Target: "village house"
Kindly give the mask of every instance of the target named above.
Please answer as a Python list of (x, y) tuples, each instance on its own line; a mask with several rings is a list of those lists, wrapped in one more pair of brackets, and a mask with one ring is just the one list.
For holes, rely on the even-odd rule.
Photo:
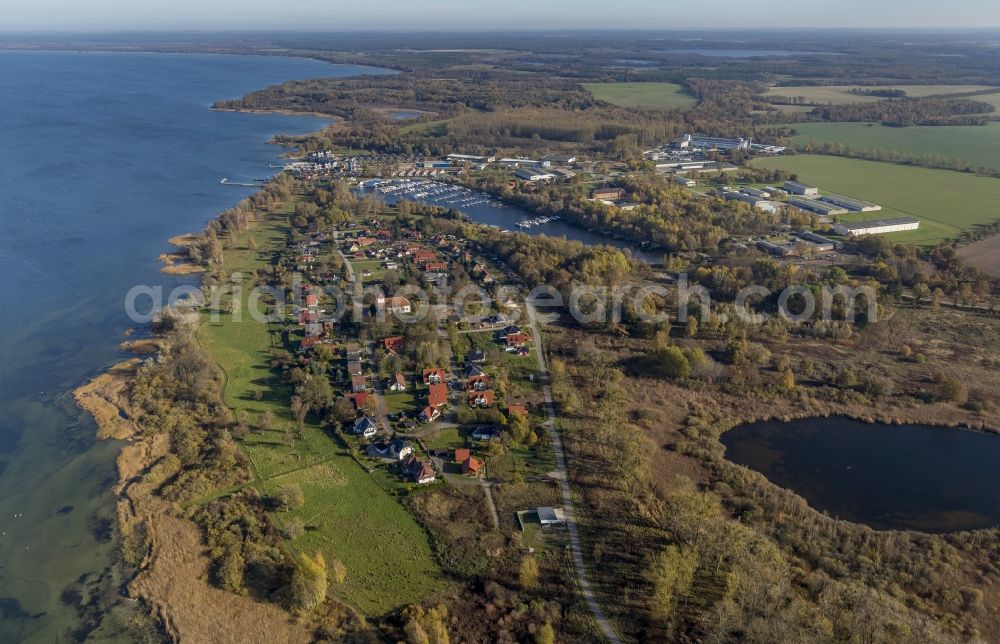
[(428, 387), (428, 405), (431, 407), (436, 408), (447, 404), (447, 385), (443, 383), (431, 384)]
[(480, 366), (473, 364), (471, 364), (466, 367), (465, 376), (467, 379), (471, 379), (481, 377), (486, 375), (484, 370)]
[(503, 430), (497, 426), (479, 426), (472, 432), (471, 436), (474, 440), (481, 441), (492, 441), (499, 440)]
[(492, 406), (494, 401), (493, 390), (486, 390), (484, 391), (478, 391), (470, 393), (468, 397), (468, 403), (470, 407), (475, 407), (486, 408)]
[(363, 375), (357, 375), (351, 377), (351, 384), (352, 392), (359, 393), (365, 391), (367, 384), (367, 378)]
[(403, 473), (408, 476), (416, 483), (420, 485), (436, 481), (436, 473), (431, 465), (411, 455), (403, 462)]
[(506, 336), (505, 341), (506, 347), (509, 349), (514, 349), (522, 347), (529, 341), (529, 337), (523, 333), (514, 333)]
[(357, 436), (361, 436), (365, 438), (370, 438), (376, 435), (378, 431), (378, 426), (372, 418), (365, 416), (356, 420), (352, 429), (352, 433)]
[(397, 373), (388, 381), (388, 388), (390, 391), (397, 392), (404, 391), (406, 388), (406, 383), (405, 378), (402, 373)]
[(435, 261), (437, 254), (430, 250), (422, 249), (422, 248), (413, 252), (413, 261), (418, 264)]
[(374, 458), (378, 458), (397, 461), (403, 461), (413, 454), (413, 449), (410, 441), (399, 439), (390, 440), (387, 438), (381, 441), (371, 444), (368, 449), (368, 455)]
[(424, 369), (422, 373), (422, 379), (423, 383), (428, 385), (433, 384), (437, 384), (445, 382), (447, 379), (447, 374), (445, 370), (440, 368), (436, 368), (434, 369)]
[(460, 465), (462, 473), (471, 476), (478, 476), (481, 470), (481, 462), (473, 456), (468, 448), (459, 448), (455, 450), (454, 457), (455, 462)]
[(348, 342), (345, 348), (345, 356), (349, 362), (350, 361), (359, 360), (361, 352), (360, 345), (356, 342)]
[(469, 377), (466, 382), (466, 391), (483, 391), (491, 388), (491, 382), (488, 375), (486, 374)]
[(436, 420), (441, 417), (441, 412), (437, 409), (433, 407), (429, 406), (423, 409), (420, 414), (420, 419), (424, 422), (432, 422)]
[(362, 363), (358, 360), (353, 360), (348, 363), (348, 374), (352, 377), (360, 375), (363, 373)]
[(405, 297), (397, 296), (386, 298), (380, 294), (376, 298), (376, 309), (381, 312), (386, 312), (397, 315), (404, 314), (408, 314), (412, 312), (412, 303)]
[(523, 417), (528, 417), (529, 413), (528, 409), (522, 405), (508, 405), (507, 409), (507, 413), (508, 417), (518, 416)]
[(460, 461), (462, 473), (472, 477), (479, 477), (481, 469), (481, 464), (479, 460), (472, 456)]
[(357, 393), (351, 394), (355, 407), (358, 411), (362, 411), (365, 407), (367, 402), (371, 396), (371, 394), (367, 392), (361, 392)]
[(404, 336), (391, 336), (383, 339), (383, 346), (386, 351), (397, 354), (403, 349), (405, 341)]

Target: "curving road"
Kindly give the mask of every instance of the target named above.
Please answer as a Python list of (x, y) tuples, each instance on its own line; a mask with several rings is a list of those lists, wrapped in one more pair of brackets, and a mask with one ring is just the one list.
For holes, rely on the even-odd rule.
[(534, 308), (530, 302), (526, 302), (526, 309), (536, 351), (541, 382), (548, 419), (544, 424), (549, 434), (555, 457), (556, 472), (562, 498), (564, 514), (568, 531), (574, 566), (580, 591), (602, 636), (611, 643), (618, 644), (622, 641), (604, 613), (588, 581), (582, 553), (582, 547), (575, 518), (575, 514), (563, 445), (556, 427), (556, 417), (550, 385), (550, 379)]

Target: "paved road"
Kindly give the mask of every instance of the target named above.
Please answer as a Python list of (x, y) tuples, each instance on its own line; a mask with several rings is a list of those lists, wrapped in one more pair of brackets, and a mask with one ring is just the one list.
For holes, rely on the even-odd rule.
[(575, 518), (575, 514), (563, 445), (556, 427), (556, 417), (550, 385), (549, 371), (545, 358), (534, 308), (530, 303), (526, 305), (529, 323), (535, 346), (542, 387), (548, 419), (544, 424), (549, 434), (554, 453), (557, 473), (556, 479), (560, 488), (575, 570), (580, 591), (603, 637), (614, 644), (619, 644), (621, 640), (603, 611), (592, 590), (588, 580), (582, 552), (582, 547)]

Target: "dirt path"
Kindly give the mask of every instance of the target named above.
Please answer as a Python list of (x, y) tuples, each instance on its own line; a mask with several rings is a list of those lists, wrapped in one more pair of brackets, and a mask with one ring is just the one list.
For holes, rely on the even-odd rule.
[(526, 307), (529, 323), (535, 346), (546, 411), (548, 418), (544, 425), (549, 434), (555, 457), (556, 476), (561, 492), (563, 507), (579, 589), (603, 638), (615, 644), (619, 644), (621, 640), (603, 611), (593, 592), (588, 580), (582, 552), (582, 546), (575, 518), (575, 512), (569, 480), (564, 449), (556, 425), (556, 417), (550, 385), (550, 379), (534, 308), (530, 303), (526, 303)]

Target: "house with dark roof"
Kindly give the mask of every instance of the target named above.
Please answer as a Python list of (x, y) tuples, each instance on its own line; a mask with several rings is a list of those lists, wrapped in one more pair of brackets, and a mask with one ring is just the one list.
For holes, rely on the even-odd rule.
[(474, 440), (481, 441), (488, 441), (499, 440), (503, 430), (497, 426), (479, 426), (472, 432), (471, 436)]
[(411, 455), (403, 463), (403, 472), (416, 483), (420, 485), (436, 481), (436, 473), (431, 465)]
[(412, 444), (408, 440), (398, 439), (391, 440), (387, 439), (369, 445), (368, 453), (371, 457), (397, 461), (404, 461), (413, 454)]
[(352, 428), (352, 433), (358, 436), (362, 436), (366, 438), (370, 438), (376, 435), (378, 431), (378, 426), (374, 420), (367, 415), (356, 420)]

